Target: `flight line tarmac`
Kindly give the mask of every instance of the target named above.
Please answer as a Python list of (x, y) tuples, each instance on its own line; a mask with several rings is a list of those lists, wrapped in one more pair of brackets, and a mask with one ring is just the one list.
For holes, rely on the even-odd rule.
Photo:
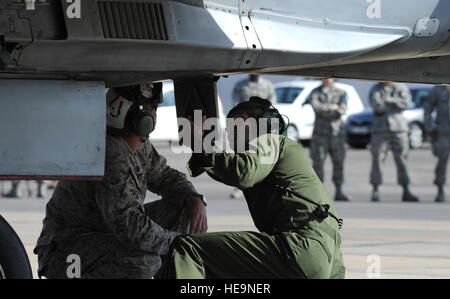
[[(410, 151), (408, 162), (409, 173), (411, 178), (411, 190), (421, 199), (420, 203), (401, 203), (401, 187), (396, 184), (396, 174), (394, 162), (391, 153), (385, 162), (383, 174), (384, 182), (380, 189), (381, 203), (370, 203), (371, 187), (368, 183), (371, 159), (369, 150), (358, 150), (348, 149), (345, 164), (345, 179), (344, 190), (351, 198), (351, 202), (336, 203), (338, 213), (344, 220), (344, 225), (341, 231), (344, 260), (347, 270), (346, 278), (450, 278), (450, 184), (446, 185), (447, 203), (434, 203), (436, 188), (432, 185), (436, 160), (432, 155), (428, 143), (424, 148)], [(220, 231), (256, 230), (250, 217), (245, 200), (228, 198), (233, 188), (214, 181), (205, 175), (191, 179), (198, 191), (206, 196), (209, 202), (207, 209), (209, 232)], [(14, 228), (24, 244), (30, 259), (34, 275), (37, 279), (37, 258), (32, 252), (42, 227), (47, 199), (26, 198), (22, 199), (10, 199), (0, 198), (0, 213)], [(154, 144), (161, 154), (167, 158), (169, 165), (186, 173), (185, 165), (189, 157), (189, 154), (174, 154), (166, 143)], [(330, 193), (334, 195), (334, 187), (331, 181), (331, 163), (329, 158), (325, 166), (325, 184)], [(148, 194), (148, 201), (159, 197)], [(4, 182), (7, 189), (8, 182)]]

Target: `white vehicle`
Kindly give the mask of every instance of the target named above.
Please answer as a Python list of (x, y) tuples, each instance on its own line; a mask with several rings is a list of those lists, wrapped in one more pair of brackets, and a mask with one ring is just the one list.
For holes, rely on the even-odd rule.
[[(274, 84), (277, 96), (277, 103), (275, 106), (281, 114), (285, 115), (289, 120), (288, 137), (296, 141), (307, 142), (311, 139), (313, 131), (315, 119), (315, 114), (312, 107), (308, 102), (311, 92), (323, 83), (319, 80), (296, 80), (294, 81), (285, 82)], [(335, 82), (335, 86), (344, 90), (346, 94), (348, 105), (347, 113), (343, 116), (345, 122), (348, 115), (360, 112), (364, 109), (364, 107), (360, 98), (353, 86), (346, 84)]]
[[(158, 106), (157, 113), (157, 121), (155, 129), (150, 135), (149, 138), (152, 141), (161, 141), (178, 142), (179, 138), (178, 133), (178, 129), (176, 109), (175, 102), (174, 87), (172, 82), (163, 82), (163, 102)], [(223, 106), (219, 96), (219, 109), (220, 117), (220, 123), (223, 129), (225, 126), (225, 119)]]
[(175, 104), (174, 87), (172, 82), (163, 82), (163, 102), (158, 106), (157, 113), (157, 120), (155, 129), (150, 135), (149, 139), (152, 141), (178, 141), (178, 126), (176, 121), (177, 117)]

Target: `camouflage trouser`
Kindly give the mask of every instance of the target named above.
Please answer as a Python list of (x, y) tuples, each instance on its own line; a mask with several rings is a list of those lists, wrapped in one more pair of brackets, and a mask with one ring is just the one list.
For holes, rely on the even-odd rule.
[(438, 161), (435, 170), (435, 178), (434, 185), (441, 186), (445, 184), (446, 180), (447, 163), (448, 161), (450, 149), (450, 135), (445, 134), (441, 134), (440, 135), (438, 131), (438, 137), (436, 141), (433, 145), (433, 153), (438, 159)]
[[(69, 240), (63, 240), (54, 244), (38, 258), (45, 258), (46, 262), (46, 266), (43, 275), (49, 278), (55, 278), (62, 279), (67, 278), (67, 271), (69, 264), (66, 257), (74, 253), (80, 257), (81, 267), (81, 278), (87, 279), (92, 278), (106, 278), (110, 279), (125, 278), (132, 278), (139, 279), (152, 278), (159, 269), (162, 263), (159, 255), (146, 252), (127, 247), (121, 244), (112, 233), (93, 232), (75, 236)], [(181, 211), (172, 206), (165, 199), (145, 204), (146, 214), (153, 220), (164, 228), (172, 230), (180, 230)]]
[(393, 153), (395, 162), (397, 169), (397, 176), (398, 184), (405, 186), (409, 185), (410, 181), (407, 171), (406, 161), (409, 149), (409, 141), (407, 132), (388, 132), (386, 133), (376, 133), (372, 134), (371, 139), (372, 168), (370, 175), (370, 183), (374, 186), (382, 185), (382, 175), (380, 165), (385, 161), (389, 149), (391, 149)]
[(335, 185), (342, 185), (344, 178), (343, 168), (344, 164), (345, 154), (345, 136), (343, 135), (333, 136), (323, 135), (313, 135), (311, 142), (310, 151), (310, 155), (312, 159), (313, 163), (313, 167), (316, 173), (322, 182), (324, 179), (324, 173), (323, 168), (325, 160), (328, 154), (330, 154), (332, 160), (333, 166), (333, 175), (332, 179)]

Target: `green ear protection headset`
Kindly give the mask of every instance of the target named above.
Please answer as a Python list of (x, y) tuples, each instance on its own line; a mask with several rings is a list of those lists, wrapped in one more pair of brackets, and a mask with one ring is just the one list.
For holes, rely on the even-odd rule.
[(133, 102), (133, 104), (130, 108), (125, 119), (126, 129), (130, 132), (142, 137), (146, 137), (155, 129), (156, 122), (151, 111), (161, 102), (162, 90), (162, 83), (153, 83), (151, 89), (151, 98), (142, 95), (141, 85), (137, 85), (125, 88), (120, 90), (120, 94), (127, 99)]
[(127, 116), (126, 121), (126, 129), (130, 132), (142, 137), (146, 137), (154, 130), (156, 122), (151, 112), (147, 110), (142, 106), (134, 104), (130, 109)]
[(234, 111), (243, 109), (244, 110), (249, 109), (249, 110), (257, 108), (263, 110), (263, 114), (259, 118), (266, 118), (268, 127), (268, 132), (271, 132), (271, 127), (272, 119), (278, 119), (280, 125), (279, 134), (285, 136), (287, 135), (287, 128), (289, 124), (286, 123), (283, 117), (279, 112), (272, 104), (271, 102), (265, 99), (258, 97), (250, 97), (249, 101), (241, 103), (234, 107), (229, 113), (230, 115)]

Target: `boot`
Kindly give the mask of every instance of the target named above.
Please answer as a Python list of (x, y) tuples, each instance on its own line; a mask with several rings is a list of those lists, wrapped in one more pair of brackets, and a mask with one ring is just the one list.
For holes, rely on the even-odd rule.
[(404, 202), (419, 202), (419, 201), (418, 197), (417, 197), (412, 194), (407, 186), (403, 186), (404, 190), (402, 200)]
[(235, 189), (230, 195), (231, 198), (238, 199), (243, 197), (243, 193), (240, 189), (236, 188)]
[(42, 198), (46, 197), (47, 185), (44, 181), (36, 181), (37, 183), (37, 196), (38, 198)]
[(378, 188), (379, 187), (375, 186), (374, 185), (371, 199), (372, 202), (379, 202), (380, 200)]
[(19, 182), (12, 182), (12, 186), (10, 191), (3, 195), (7, 198), (19, 198), (20, 196), (20, 194), (18, 194), (18, 190)]
[(336, 185), (336, 191), (334, 200), (337, 201), (349, 201), (349, 198), (343, 193), (341, 185)]
[(440, 185), (438, 187), (438, 193), (435, 199), (435, 202), (440, 203), (445, 202), (445, 197), (443, 187), (444, 186)]
[(56, 187), (58, 181), (52, 181), (51, 183), (47, 188), (50, 190), (54, 190)]

